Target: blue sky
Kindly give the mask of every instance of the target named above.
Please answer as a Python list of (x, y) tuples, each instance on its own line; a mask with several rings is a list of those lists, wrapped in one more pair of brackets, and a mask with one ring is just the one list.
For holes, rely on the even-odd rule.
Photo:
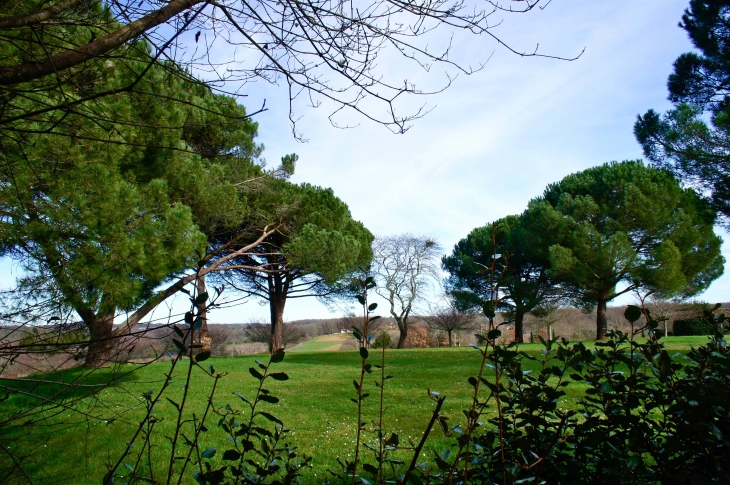
[[(447, 251), (474, 228), (501, 217), (522, 212), (531, 198), (540, 195), (546, 185), (568, 174), (614, 160), (643, 158), (632, 132), (635, 117), (651, 108), (662, 111), (668, 108), (666, 80), (675, 58), (692, 47), (684, 31), (677, 27), (687, 0), (616, 0), (608, 2), (577, 0), (553, 0), (545, 9), (518, 16), (507, 16), (494, 33), (518, 50), (532, 51), (539, 42), (539, 52), (572, 58), (586, 48), (582, 56), (573, 62), (515, 56), (486, 38), (455, 37), (454, 58), (472, 64), (490, 58), (482, 72), (457, 78), (448, 90), (430, 97), (405, 100), (402, 109), (409, 110), (426, 103), (434, 110), (424, 118), (414, 122), (408, 133), (398, 136), (364, 118), (346, 115), (344, 120), (360, 125), (348, 131), (332, 127), (328, 120), (330, 106), (298, 109), (298, 128), (309, 141), (301, 144), (292, 137), (288, 117), (288, 98), (285, 88), (258, 83), (244, 86), (245, 102), (253, 112), (265, 100), (269, 110), (255, 117), (259, 124), (259, 141), (266, 145), (265, 156), (273, 167), (282, 155), (294, 152), (301, 156), (293, 180), (329, 187), (373, 233), (384, 235), (408, 232), (436, 237)], [(406, 76), (425, 88), (442, 84), (445, 78), (438, 66), (426, 75), (392, 54), (381, 60), (381, 68), (390, 74)], [(252, 302), (214, 313), (212, 321), (239, 322), (267, 318), (268, 308)], [(332, 313), (313, 299), (288, 302), (285, 317), (289, 319), (340, 317), (342, 310)], [(716, 281), (701, 298), (712, 302), (729, 300), (730, 274)], [(730, 255), (730, 245), (722, 247), (726, 258)], [(727, 239), (725, 232), (717, 228), (718, 234)]]
[[(508, 16), (495, 32), (517, 49), (532, 50), (537, 42), (541, 53), (572, 57), (586, 47), (583, 56), (572, 62), (516, 56), (484, 39), (468, 39), (454, 47), (467, 58), (480, 59), (494, 53), (482, 72), (458, 78), (449, 89), (426, 100), (434, 110), (403, 135), (393, 135), (384, 128), (362, 119), (359, 127), (342, 131), (329, 125), (324, 108), (304, 111), (298, 127), (310, 141), (302, 145), (286, 134), (286, 97), (272, 89), (264, 92), (270, 110), (259, 116), (261, 141), (265, 144), (267, 157), (273, 164), (281, 154), (296, 152), (301, 157), (293, 180), (330, 187), (349, 205), (354, 217), (360, 220), (375, 234), (420, 233), (436, 237), (448, 251), (475, 227), (524, 210), (530, 199), (541, 194), (546, 185), (571, 173), (610, 161), (643, 158), (642, 152), (631, 131), (637, 115), (651, 108), (662, 111), (670, 107), (665, 84), (676, 56), (693, 48), (684, 31), (677, 26), (688, 1), (658, 0), (595, 2), (572, 0), (553, 0), (546, 9), (523, 16)], [(300, 300), (287, 303), (287, 319), (335, 316), (313, 301)], [(712, 302), (728, 300), (729, 274), (716, 281), (701, 298)], [(265, 309), (253, 304), (240, 307), (241, 314), (252, 312), (265, 316)], [(730, 245), (722, 247), (727, 259), (730, 255)], [(716, 229), (727, 240), (724, 230)]]

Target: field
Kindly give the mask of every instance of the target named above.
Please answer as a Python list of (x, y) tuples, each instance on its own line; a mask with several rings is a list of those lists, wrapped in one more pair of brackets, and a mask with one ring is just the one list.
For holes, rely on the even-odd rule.
[[(306, 347), (290, 353), (272, 370), (287, 372), (291, 379), (284, 382), (271, 381), (266, 386), (282, 400), (276, 405), (265, 404), (266, 410), (279, 417), (292, 432), (291, 439), (301, 453), (315, 456), (312, 469), (306, 472), (306, 483), (319, 483), (328, 468), (337, 469), (336, 457), (352, 457), (357, 407), (349, 399), (356, 395), (351, 381), (358, 377), (360, 363), (357, 352), (305, 351)], [(103, 416), (107, 422), (96, 420), (84, 421), (69, 412), (55, 420), (68, 420), (68, 426), (47, 435), (40, 426), (32, 429), (42, 434), (27, 434), (23, 439), (44, 448), (43, 459), (31, 472), (37, 477), (60, 474), (73, 484), (99, 484), (106, 471), (106, 465), (119, 457), (144, 411), (141, 393), (159, 388), (164, 374), (170, 367), (170, 363), (155, 363), (128, 374), (120, 385), (103, 391), (94, 399), (88, 399), (82, 408), (94, 416)], [(395, 377), (387, 381), (385, 429), (399, 433), (402, 441), (418, 439), (429, 418), (434, 403), (427, 398), (427, 387), (446, 396), (445, 411), (455, 425), (470, 401), (468, 377), (477, 371), (481, 355), (470, 347), (446, 349), (428, 349), (387, 351), (387, 372)], [(216, 406), (230, 405), (243, 410), (242, 402), (232, 393), (237, 392), (250, 397), (256, 382), (248, 372), (257, 357), (210, 358), (208, 362), (219, 371), (229, 373), (221, 382), (214, 401)], [(163, 402), (155, 413), (164, 420), (158, 425), (153, 461), (160, 461), (160, 471), (168, 446), (164, 436), (170, 434), (174, 426), (171, 403)], [(196, 369), (188, 409), (200, 413), (205, 403), (205, 393), (210, 390), (211, 380)], [(216, 425), (217, 418), (209, 419), (210, 431), (203, 437), (203, 447), (225, 448), (225, 438)], [(669, 350), (684, 351), (705, 341), (704, 337), (671, 337), (665, 340)], [(368, 422), (376, 418), (376, 389), (371, 378), (366, 381), (366, 391), (372, 394), (365, 402), (364, 418)], [(441, 433), (435, 429), (424, 453), (430, 456), (447, 445)], [(183, 362), (168, 395), (178, 402), (182, 391), (182, 371), (188, 367)], [(581, 387), (577, 384), (567, 388), (569, 392), (561, 406), (571, 407)], [(1, 404), (6, 410), (23, 405), (23, 400), (16, 396)], [(537, 344), (524, 344), (520, 349), (536, 355), (543, 348)], [(336, 345), (338, 341), (325, 339), (312, 346)], [(370, 362), (375, 363), (380, 354), (372, 350)], [(121, 370), (125, 372), (132, 366), (124, 366)]]

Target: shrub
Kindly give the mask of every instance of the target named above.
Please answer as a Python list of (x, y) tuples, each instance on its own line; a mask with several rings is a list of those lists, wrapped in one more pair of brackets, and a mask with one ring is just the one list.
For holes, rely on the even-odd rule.
[(693, 318), (695, 319), (681, 320), (675, 320), (673, 327), (673, 335), (680, 336), (709, 335), (712, 331), (711, 326), (706, 322), (704, 318)]
[(372, 345), (372, 347), (376, 349), (384, 348), (390, 348), (392, 341), (392, 337), (387, 331), (383, 330), (384, 331), (379, 332)]
[(430, 348), (432, 343), (432, 335), (427, 327), (420, 325), (412, 325), (408, 330), (408, 334), (405, 343), (405, 348)]

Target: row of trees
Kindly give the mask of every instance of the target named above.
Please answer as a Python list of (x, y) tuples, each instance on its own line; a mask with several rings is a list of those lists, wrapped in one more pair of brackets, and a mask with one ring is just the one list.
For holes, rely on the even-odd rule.
[[(508, 217), (474, 231), (456, 245), (451, 256), (444, 258), (443, 267), (451, 274), (449, 281), (451, 292), (463, 308), (471, 308), (497, 291), (502, 292), (504, 309), (514, 313), (516, 340), (522, 338), (521, 323), (525, 313), (555, 301), (597, 307), (596, 338), (601, 338), (606, 332), (605, 303), (632, 290), (642, 299), (649, 295), (684, 298), (699, 293), (721, 274), (723, 261), (719, 251), (720, 239), (711, 232), (716, 218), (727, 227), (730, 214), (730, 36), (727, 27), (730, 22), (729, 0), (691, 0), (680, 22), (697, 51), (680, 55), (668, 80), (669, 99), (675, 106), (662, 115), (652, 110), (638, 117), (633, 131), (654, 169), (632, 162), (599, 167), (570, 176), (548, 187), (521, 215)], [(485, 269), (490, 268), (497, 254), (501, 255), (500, 271), (492, 278)], [(670, 175), (698, 191), (682, 188)]]
[[(0, 3), (0, 151), (2, 155), (0, 254), (20, 261), (25, 275), (18, 290), (6, 295), (7, 321), (62, 321), (77, 313), (91, 332), (88, 365), (98, 365), (109, 359), (112, 341), (130, 330), (163, 301), (195, 280), (202, 294), (211, 281), (233, 285), (270, 301), (275, 345), (286, 296), (329, 294), (340, 276), (368, 260), (370, 234), (350, 218), (345, 206), (326, 190), (287, 183), (295, 157), (285, 158), (281, 170), (267, 170), (257, 162), (262, 148), (253, 142), (256, 126), (235, 99), (213, 93), (231, 79), (241, 84), (257, 78), (288, 84), (292, 109), (297, 98), (334, 102), (334, 112), (349, 108), (400, 133), (426, 111), (398, 115), (393, 101), (405, 94), (425, 94), (410, 83), (388, 81), (378, 71), (377, 54), (389, 44), (427, 72), (433, 63), (443, 63), (467, 74), (474, 72), (450, 60), (451, 43), (445, 38), (440, 54), (421, 39), (439, 25), (495, 38), (488, 19), (494, 12), (525, 13), (537, 8), (538, 2), (526, 1), (521, 9), (490, 2), (485, 10), (468, 11), (457, 2), (445, 7), (443, 2), (409, 3), (367, 0), (354, 9), (343, 3), (264, 2), (250, 10), (233, 1), (212, 3), (194, 0), (164, 2), (53, 0), (13, 0)], [(224, 43), (253, 54), (210, 63), (210, 50)], [(201, 344), (207, 344), (205, 311), (199, 328)], [(113, 331), (114, 319), (125, 313), (125, 326)], [(369, 108), (374, 103), (386, 105), (386, 117)], [(206, 72), (213, 82), (203, 82), (192, 74)]]
[[(207, 293), (206, 283), (230, 284), (250, 294), (267, 298), (271, 306), (273, 348), (282, 346), (281, 326), (285, 299), (293, 293), (324, 295), (347, 273), (370, 261), (372, 236), (362, 224), (353, 220), (346, 205), (328, 189), (288, 181), (297, 160), (296, 155), (285, 156), (280, 167), (267, 170), (260, 157), (263, 148), (254, 142), (258, 127), (233, 98), (215, 94), (205, 86), (170, 73), (177, 67), (139, 55), (127, 62), (150, 63), (145, 78), (136, 82), (142, 92), (124, 92), (96, 100), (97, 120), (70, 110), (54, 131), (63, 130), (65, 137), (53, 136), (41, 130), (0, 137), (0, 212), (0, 255), (20, 261), (24, 273), (17, 289), (5, 295), (5, 322), (63, 322), (81, 319), (89, 331), (90, 339), (85, 359), (88, 366), (104, 365), (111, 358), (115, 340), (128, 333), (161, 303), (195, 281), (199, 294)], [(122, 69), (99, 73), (107, 84), (128, 82)], [(200, 312), (199, 341), (205, 348), (210, 343), (204, 311)], [(104, 116), (114, 115), (115, 124), (105, 123)]]
[(502, 309), (512, 315), (515, 325), (515, 341), (523, 341), (523, 316), (542, 307), (563, 303), (596, 309), (596, 339), (602, 339), (607, 333), (606, 307), (608, 302), (626, 293), (636, 292), (644, 297), (649, 295), (686, 298), (702, 291), (723, 272), (724, 259), (720, 253), (721, 239), (712, 232), (717, 212), (692, 189), (682, 187), (668, 171), (645, 166), (636, 161), (607, 164), (567, 176), (562, 181), (549, 185), (541, 196), (530, 201), (527, 210), (518, 216), (510, 216), (474, 230), (456, 245), (451, 255), (443, 258), (443, 267), (450, 275), (447, 283), (449, 291), (462, 310), (481, 308), (482, 303), (496, 297)]

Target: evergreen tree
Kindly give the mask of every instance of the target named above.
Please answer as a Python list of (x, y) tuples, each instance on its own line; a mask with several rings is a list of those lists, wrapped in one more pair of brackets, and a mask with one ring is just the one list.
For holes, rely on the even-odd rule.
[[(700, 293), (722, 274), (724, 259), (720, 253), (721, 239), (712, 232), (717, 213), (691, 189), (683, 189), (672, 175), (665, 171), (644, 166), (641, 162), (626, 161), (619, 163), (614, 162), (573, 174), (547, 187), (542, 197), (532, 200), (523, 216), (529, 229), (542, 237), (545, 242), (556, 241), (548, 247), (551, 271), (578, 304), (597, 305), (596, 338), (603, 338), (607, 332), (606, 303), (637, 288), (662, 295), (688, 297)], [(626, 284), (622, 289), (616, 289), (620, 283)]]
[(730, 215), (730, 97), (730, 29), (730, 0), (692, 0), (680, 24), (699, 51), (682, 54), (675, 60), (674, 69), (668, 80), (669, 98), (676, 106), (662, 115), (652, 110), (639, 117), (634, 128), (635, 134), (647, 158), (660, 167), (666, 168), (682, 181), (698, 189), (700, 193), (706, 194), (727, 225)]
[[(250, 202), (264, 221), (279, 220), (279, 228), (246, 254), (232, 260), (231, 270), (220, 275), (221, 279), (235, 288), (269, 303), (271, 323), (271, 347), (272, 353), (283, 347), (282, 332), (286, 301), (291, 298), (317, 297), (325, 301), (341, 292), (346, 292), (346, 276), (369, 263), (372, 258), (372, 235), (360, 222), (353, 220), (347, 205), (335, 196), (332, 190), (306, 184), (294, 184), (284, 180), (271, 180), (266, 188), (251, 197)], [(219, 255), (224, 256), (238, 247), (230, 246)]]
[[(507, 305), (500, 309), (513, 315), (515, 327), (514, 341), (523, 342), (523, 328), (524, 316), (545, 301), (556, 297), (556, 288), (548, 273), (549, 265), (547, 247), (544, 241), (538, 241), (535, 234), (527, 230), (519, 216), (508, 216), (485, 226), (474, 229), (469, 235), (456, 244), (451, 255), (442, 258), (442, 268), (451, 274), (447, 281), (448, 290), (460, 308), (465, 310), (480, 309), (483, 303), (489, 300), (493, 291), (500, 291), (506, 293), (503, 302)], [(491, 267), (495, 253), (500, 263), (495, 266), (494, 282), (487, 268)]]
[[(207, 237), (239, 225), (250, 209), (237, 183), (263, 173), (255, 163), (260, 149), (253, 141), (258, 126), (247, 118), (245, 109), (230, 98), (212, 94), (209, 89), (168, 73), (177, 67), (157, 63), (138, 86), (152, 95), (125, 93), (100, 99), (96, 104), (97, 119), (69, 111), (50, 137), (39, 123), (39, 131), (0, 138), (0, 160), (4, 167), (0, 175), (0, 254), (22, 261), (25, 272), (16, 295), (16, 303), (24, 317), (46, 319), (51, 316), (78, 314), (91, 333), (86, 363), (91, 366), (103, 365), (110, 358), (114, 336), (112, 326), (118, 312), (137, 312), (132, 320), (137, 322), (171, 292), (156, 293), (156, 287), (194, 265), (206, 251)], [(112, 85), (125, 71), (111, 71), (105, 77)], [(38, 304), (28, 313), (29, 304)]]

